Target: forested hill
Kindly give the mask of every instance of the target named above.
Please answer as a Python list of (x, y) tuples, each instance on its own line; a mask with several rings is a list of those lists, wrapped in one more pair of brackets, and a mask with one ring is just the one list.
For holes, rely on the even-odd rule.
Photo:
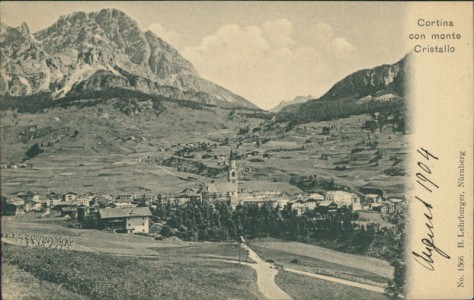
[(407, 55), (395, 64), (378, 66), (374, 68), (361, 70), (349, 75), (337, 83), (326, 93), (322, 97), (299, 104), (293, 105), (283, 108), (277, 116), (277, 121), (288, 121), (296, 124), (314, 121), (330, 120), (354, 115), (381, 112), (389, 114), (402, 114), (405, 110), (405, 91), (409, 65), (409, 56)]

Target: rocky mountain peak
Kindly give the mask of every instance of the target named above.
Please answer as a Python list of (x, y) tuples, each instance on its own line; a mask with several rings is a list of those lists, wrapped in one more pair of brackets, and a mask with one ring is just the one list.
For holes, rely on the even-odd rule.
[(88, 14), (91, 15), (95, 15), (99, 17), (99, 18), (108, 19), (114, 19), (125, 18), (132, 22), (136, 23), (133, 19), (129, 17), (126, 13), (118, 9), (112, 8), (104, 8), (97, 12), (92, 12)]
[(369, 69), (365, 69), (357, 71), (347, 76), (335, 84), (322, 96), (316, 99), (311, 99), (302, 103), (288, 105), (279, 110), (278, 120), (287, 120), (298, 123), (312, 121), (327, 120), (333, 118), (345, 117), (351, 115), (373, 112), (384, 107), (388, 110), (394, 110), (403, 111), (406, 84), (409, 71), (409, 65), (410, 53), (399, 61), (393, 64), (386, 64)]
[(30, 35), (30, 31), (29, 27), (26, 22), (22, 22), (22, 23), (18, 28), (20, 32), (24, 35), (29, 37)]
[(256, 109), (255, 105), (213, 83), (199, 77), (198, 73), (191, 63), (184, 58), (177, 50), (150, 31), (144, 32), (139, 28), (138, 23), (123, 12), (116, 9), (103, 9), (96, 12), (75, 12), (69, 15), (60, 17), (53, 25), (31, 35), (26, 24), (17, 29), (2, 25), (0, 41), (5, 59), (1, 61), (2, 74), (0, 80), (0, 93), (18, 96), (34, 94), (43, 91), (50, 91), (56, 98), (72, 93), (118, 88), (136, 89), (146, 93), (157, 94), (172, 98), (198, 101), (202, 103), (233, 107), (240, 106)]
[(405, 79), (407, 63), (406, 63), (410, 56), (406, 56), (394, 64), (389, 65), (387, 64), (368, 69), (358, 71), (349, 75), (337, 83), (325, 94), (319, 100), (332, 100), (350, 97), (363, 97), (373, 95), (376, 93), (387, 92), (394, 92), (401, 96), (403, 96), (405, 92)]
[(284, 108), (289, 106), (292, 105), (302, 103), (309, 100), (314, 98), (313, 96), (309, 95), (307, 96), (297, 96), (292, 100), (286, 101), (282, 101), (276, 106), (269, 111), (274, 112), (278, 112)]

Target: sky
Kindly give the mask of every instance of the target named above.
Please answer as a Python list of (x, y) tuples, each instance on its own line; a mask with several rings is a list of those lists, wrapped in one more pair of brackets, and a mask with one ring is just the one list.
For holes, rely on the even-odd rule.
[(300, 95), (318, 97), (322, 95), (334, 84), (349, 74), (358, 70), (396, 62), (409, 51), (405, 44), (404, 25), (404, 14), (406, 5), (402, 2), (194, 2), (15, 2), (1, 1), (0, 6), (0, 20), (10, 26), (18, 26), (25, 21), (33, 33), (54, 24), (59, 17), (77, 11), (96, 11), (106, 7), (120, 9), (136, 21), (142, 30), (150, 30), (179, 50), (181, 54), (193, 64), (203, 78), (210, 80), (251, 101), (263, 109), (269, 109), (284, 101), (288, 101)]

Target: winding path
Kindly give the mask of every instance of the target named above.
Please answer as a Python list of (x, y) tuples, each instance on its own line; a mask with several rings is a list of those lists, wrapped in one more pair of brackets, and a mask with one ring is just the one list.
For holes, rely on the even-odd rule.
[(241, 244), (243, 249), (248, 251), (248, 254), (251, 259), (257, 263), (248, 265), (256, 270), (257, 276), (257, 284), (261, 293), (268, 299), (292, 299), (290, 296), (277, 286), (275, 282), (275, 278), (278, 273), (278, 269), (275, 269), (273, 265), (262, 260), (251, 248), (244, 244)]
[[(278, 273), (273, 264), (268, 263), (263, 260), (248, 246), (242, 243), (241, 246), (244, 250), (248, 251), (248, 256), (257, 263), (250, 263), (247, 265), (256, 270), (257, 276), (257, 285), (261, 293), (268, 299), (291, 299), (291, 297), (278, 287), (275, 282), (275, 278)], [(285, 268), (285, 271), (297, 274), (337, 283), (374, 292), (379, 293), (384, 293), (384, 288), (379, 286), (371, 285), (338, 278), (289, 268)], [(239, 262), (226, 259), (218, 259), (216, 260), (234, 263), (239, 263)]]
[[(288, 300), (292, 299), (291, 297), (277, 286), (275, 282), (275, 278), (279, 271), (273, 267), (273, 265), (264, 261), (250, 248), (244, 244), (241, 244), (241, 246), (244, 250), (248, 250), (248, 257), (252, 259), (256, 263), (250, 263), (246, 264), (256, 270), (257, 277), (257, 285), (260, 292), (265, 298), (269, 299)], [(215, 260), (230, 263), (240, 264), (240, 261), (230, 260), (225, 257), (214, 259)]]
[(178, 175), (161, 166), (156, 166), (165, 172), (169, 174), (174, 176), (179, 177)]

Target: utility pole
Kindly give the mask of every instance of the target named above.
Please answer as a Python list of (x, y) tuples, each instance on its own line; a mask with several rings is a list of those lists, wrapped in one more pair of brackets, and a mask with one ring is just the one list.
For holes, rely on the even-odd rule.
[(239, 250), (239, 264), (241, 264), (241, 243), (239, 240), (239, 248), (238, 246)]

